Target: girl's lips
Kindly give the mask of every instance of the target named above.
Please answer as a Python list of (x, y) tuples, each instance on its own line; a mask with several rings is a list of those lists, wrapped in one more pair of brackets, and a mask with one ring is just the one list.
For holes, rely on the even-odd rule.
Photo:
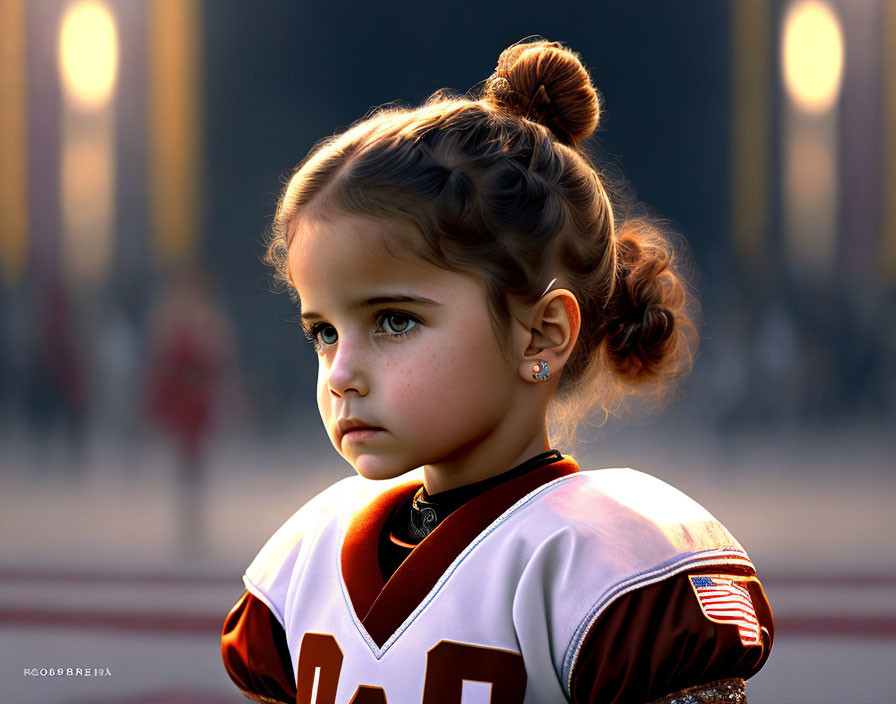
[(364, 427), (360, 428), (355, 428), (348, 431), (343, 435), (343, 441), (360, 442), (366, 440), (372, 437), (377, 433), (382, 432), (381, 428)]

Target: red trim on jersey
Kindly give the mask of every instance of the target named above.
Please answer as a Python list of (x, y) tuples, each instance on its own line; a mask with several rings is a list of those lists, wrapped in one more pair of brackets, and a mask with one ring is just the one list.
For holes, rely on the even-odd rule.
[(341, 553), (341, 564), (343, 577), (356, 615), (362, 620), (384, 587), (384, 582), (379, 563), (378, 551), (379, 537), (394, 508), (415, 493), (420, 487), (420, 483), (409, 483), (394, 487), (380, 495), (370, 504), (356, 514), (352, 520), (344, 538)]
[(371, 638), (381, 647), (422, 601), (457, 556), (496, 519), (521, 498), (549, 481), (580, 471), (573, 457), (565, 456), (561, 459), (498, 485), (475, 497), (452, 513), (429, 535), (416, 546), (388, 581), (384, 584), (378, 558), (379, 536), (393, 509), (419, 489), (420, 484), (405, 484), (385, 492), (357, 514), (350, 525), (342, 547), (341, 560), (343, 577), (355, 611)]

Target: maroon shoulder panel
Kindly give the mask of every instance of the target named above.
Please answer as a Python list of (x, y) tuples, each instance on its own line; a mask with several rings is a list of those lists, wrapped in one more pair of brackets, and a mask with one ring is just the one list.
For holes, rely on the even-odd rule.
[(720, 680), (747, 679), (757, 672), (768, 658), (774, 635), (772, 615), (761, 584), (753, 577), (745, 582), (761, 629), (760, 643), (745, 645), (737, 625), (710, 620), (703, 611), (688, 576), (700, 574), (751, 576), (744, 569), (715, 567), (690, 571), (622, 596), (602, 614), (586, 636), (572, 674), (571, 701), (579, 703), (619, 704), (623, 702), (649, 702), (684, 689)]
[(227, 616), (223, 629), (221, 645), (222, 656), (225, 668), (236, 686), (248, 697), (257, 701), (281, 704), (294, 704), (296, 700), (296, 685), (285, 633), (280, 623), (265, 604), (246, 590), (240, 599)]

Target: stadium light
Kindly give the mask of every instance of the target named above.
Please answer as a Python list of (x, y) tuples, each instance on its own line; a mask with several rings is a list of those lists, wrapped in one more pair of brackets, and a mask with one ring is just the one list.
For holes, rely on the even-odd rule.
[(60, 151), (60, 208), (61, 222), (60, 245), (63, 270), (69, 282), (81, 288), (96, 288), (102, 284), (111, 264), (115, 233), (115, 116), (114, 103), (118, 65), (118, 31), (116, 19), (106, 4), (95, 0), (76, 0), (65, 7), (59, 29), (58, 58), (62, 96)]
[(784, 21), (782, 48), (782, 61), (784, 80), (788, 95), (797, 106), (807, 112), (818, 113), (828, 111), (839, 97), (844, 67), (844, 43), (841, 23), (828, 4), (814, 0), (804, 0), (789, 6)]
[(59, 58), (63, 87), (79, 106), (88, 110), (96, 109), (109, 102), (114, 89), (118, 64), (118, 43), (114, 18), (106, 6), (95, 0), (80, 0), (68, 6), (63, 16), (59, 39)]

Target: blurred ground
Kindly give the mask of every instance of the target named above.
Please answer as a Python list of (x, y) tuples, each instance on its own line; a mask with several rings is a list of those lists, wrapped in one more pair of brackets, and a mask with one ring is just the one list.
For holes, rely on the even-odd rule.
[[(84, 450), (81, 475), (72, 475), (58, 448), (48, 445), (38, 465), (23, 439), (9, 432), (0, 443), (0, 535), (0, 638), (5, 702), (33, 704), (227, 702), (245, 701), (230, 683), (220, 663), (218, 633), (225, 614), (241, 592), (240, 573), (266, 538), (308, 497), (351, 471), (329, 448), (323, 435), (296, 436), (262, 444), (237, 434), (214, 443), (207, 460), (207, 483), (198, 498), (190, 499), (176, 484), (173, 451), (146, 439), (122, 445), (91, 439)], [(894, 440), (888, 428), (833, 428), (813, 433), (718, 437), (671, 424), (643, 422), (605, 431), (576, 453), (584, 468), (628, 465), (660, 476), (703, 503), (733, 531), (757, 563), (775, 614), (778, 633), (770, 662), (749, 686), (750, 702), (886, 702), (896, 655), (896, 479), (892, 469)], [(98, 669), (92, 677), (25, 677), (24, 669), (61, 668)], [(181, 512), (200, 515), (194, 528)], [(184, 530), (199, 530), (189, 540)]]

